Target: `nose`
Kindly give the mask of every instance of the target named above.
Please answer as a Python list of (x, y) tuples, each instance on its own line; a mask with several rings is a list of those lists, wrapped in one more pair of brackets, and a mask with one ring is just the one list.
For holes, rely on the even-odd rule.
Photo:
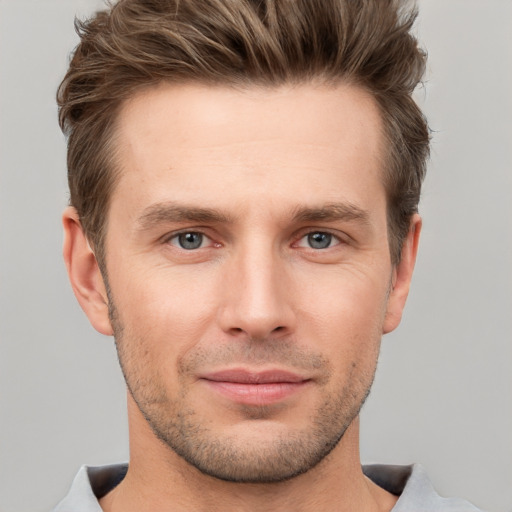
[(223, 299), (219, 314), (220, 328), (231, 335), (247, 337), (254, 340), (264, 340), (270, 336), (275, 338), (290, 334), (294, 329), (296, 320), (292, 302), (293, 291), (290, 285), (290, 281), (285, 262), (271, 249), (262, 244), (256, 248), (254, 243), (252, 248), (246, 248), (235, 255), (223, 274)]

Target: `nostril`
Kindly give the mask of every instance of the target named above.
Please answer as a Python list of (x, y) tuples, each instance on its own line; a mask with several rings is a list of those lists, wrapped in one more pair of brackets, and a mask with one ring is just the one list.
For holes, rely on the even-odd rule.
[(283, 326), (279, 326), (277, 327), (272, 331), (275, 332), (285, 329), (284, 328)]

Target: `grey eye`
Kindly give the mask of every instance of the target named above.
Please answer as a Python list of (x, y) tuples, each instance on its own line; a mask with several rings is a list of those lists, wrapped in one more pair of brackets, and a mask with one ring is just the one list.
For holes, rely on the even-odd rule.
[(328, 248), (331, 244), (333, 236), (331, 234), (323, 232), (315, 232), (307, 235), (307, 239), (309, 247), (316, 249), (323, 249)]
[(203, 243), (203, 236), (201, 233), (193, 232), (187, 232), (176, 235), (176, 238), (179, 246), (184, 249), (188, 250), (192, 250), (197, 249), (201, 247)]

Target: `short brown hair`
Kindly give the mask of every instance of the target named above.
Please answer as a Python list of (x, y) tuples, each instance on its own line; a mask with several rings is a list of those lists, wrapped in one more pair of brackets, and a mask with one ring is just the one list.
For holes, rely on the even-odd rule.
[(410, 218), (417, 209), (429, 151), (429, 132), (425, 118), (412, 98), (412, 93), (423, 76), (426, 57), (411, 32), (417, 11), (405, 1), (395, 0), (121, 0), (106, 11), (101, 11), (85, 22), (76, 21), (75, 25), (81, 40), (75, 50), (67, 73), (58, 90), (59, 119), (61, 127), (68, 137), (68, 175), (71, 204), (77, 209), (84, 231), (94, 248), (100, 265), (104, 258), (104, 236), (106, 229), (109, 199), (116, 182), (114, 127), (120, 105), (138, 90), (162, 82), (196, 82), (242, 86), (254, 84), (274, 87), (282, 84), (322, 80), (329, 84), (343, 81), (362, 87), (374, 97), (380, 109), (385, 128), (386, 156), (385, 182), (388, 208), (388, 232), (392, 262), (399, 262), (402, 243), (409, 229)]

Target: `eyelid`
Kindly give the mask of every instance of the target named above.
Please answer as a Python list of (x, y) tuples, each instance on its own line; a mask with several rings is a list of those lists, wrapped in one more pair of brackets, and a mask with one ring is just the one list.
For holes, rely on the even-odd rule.
[(176, 244), (172, 244), (171, 241), (184, 234), (191, 233), (198, 234), (204, 237), (206, 241), (206, 245), (202, 246), (194, 250), (202, 249), (213, 246), (216, 247), (221, 245), (221, 244), (214, 242), (213, 238), (207, 234), (205, 228), (184, 228), (179, 230), (168, 233), (161, 238), (161, 242), (164, 244), (167, 244), (182, 250), (187, 250)]
[[(327, 234), (331, 236), (338, 242), (332, 246), (323, 250), (329, 249), (348, 242), (349, 236), (341, 233), (339, 231), (326, 228), (303, 228), (293, 237), (295, 240), (292, 245), (294, 246), (298, 246), (299, 242), (309, 235), (316, 233), (322, 233)], [(309, 248), (313, 250), (317, 251), (319, 250), (310, 247)]]
[[(295, 234), (292, 238), (293, 241), (292, 246), (297, 246), (299, 242), (310, 234), (319, 233), (323, 233), (328, 234), (334, 238), (338, 243), (329, 248), (348, 243), (351, 237), (345, 233), (341, 233), (337, 230), (326, 228), (303, 228)], [(219, 247), (223, 244), (214, 241), (214, 238), (206, 233), (209, 229), (202, 227), (192, 228), (184, 228), (166, 234), (160, 239), (162, 244), (169, 244), (176, 248), (176, 245), (169, 243), (174, 239), (183, 234), (190, 233), (196, 233), (201, 235), (209, 242), (206, 246), (212, 246)], [(318, 251), (318, 249), (309, 248), (313, 250)]]

